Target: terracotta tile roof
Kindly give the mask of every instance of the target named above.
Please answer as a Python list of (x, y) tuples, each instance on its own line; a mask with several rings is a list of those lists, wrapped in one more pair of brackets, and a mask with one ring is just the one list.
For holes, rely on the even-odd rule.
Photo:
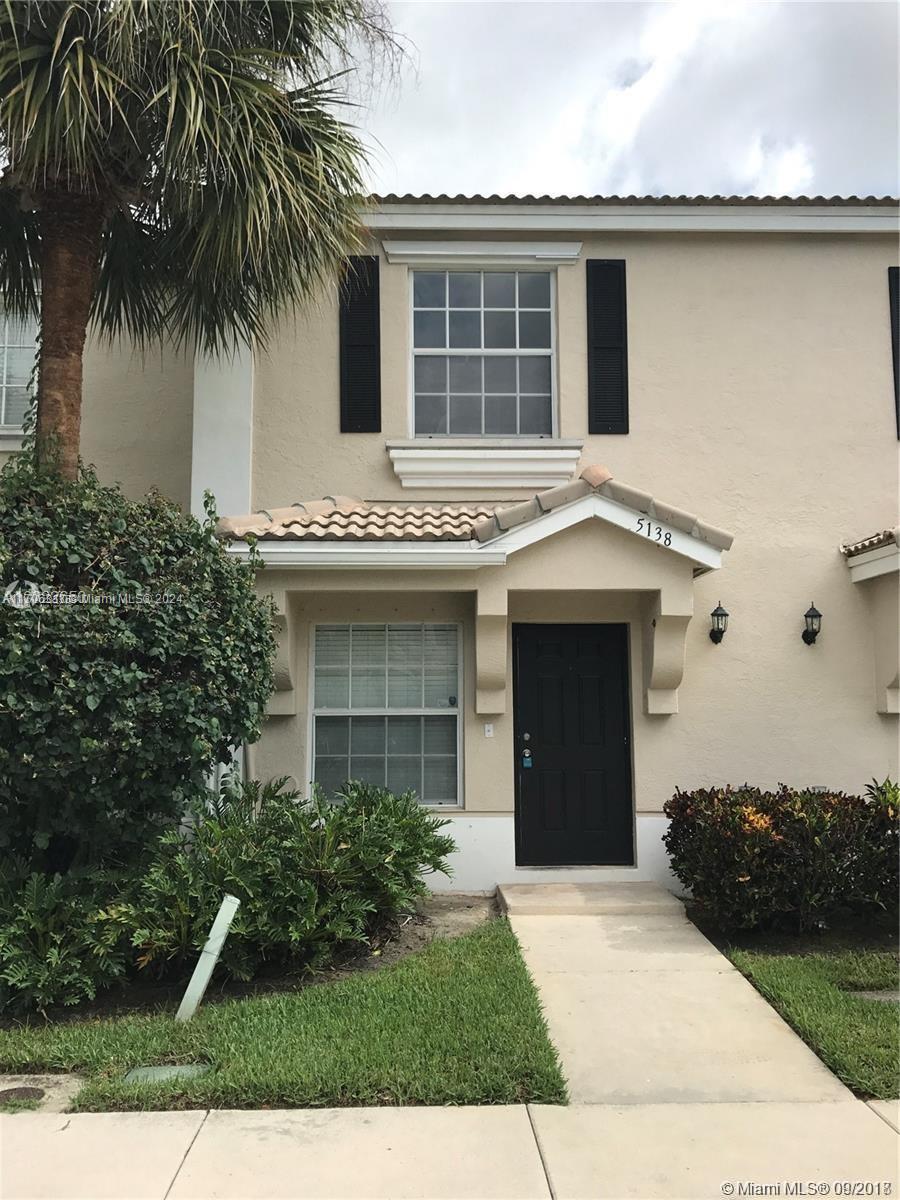
[(537, 205), (570, 206), (651, 206), (655, 205), (690, 206), (835, 206), (899, 206), (900, 201), (897, 197), (853, 196), (777, 196), (665, 195), (655, 196), (579, 195), (575, 196), (557, 195), (488, 195), (408, 194), (371, 195), (367, 198), (371, 205), (428, 204)]
[(225, 538), (242, 539), (249, 534), (261, 540), (378, 541), (491, 541), (512, 528), (537, 518), (549, 511), (595, 493), (646, 514), (702, 540), (719, 549), (729, 550), (734, 535), (700, 520), (696, 516), (613, 479), (607, 468), (599, 464), (586, 467), (576, 480), (538, 493), (532, 499), (509, 506), (490, 502), (454, 503), (377, 503), (339, 495), (219, 521), (218, 532)]
[(841, 545), (840, 550), (845, 557), (849, 558), (883, 546), (894, 544), (900, 546), (900, 526), (892, 529), (887, 529), (855, 542)]
[(470, 541), (474, 524), (491, 516), (494, 506), (488, 502), (462, 503), (374, 503), (348, 497), (335, 496), (239, 517), (224, 518), (219, 522), (218, 531), (222, 536), (243, 539), (248, 533), (260, 539), (339, 541), (368, 540), (391, 541)]
[(729, 549), (733, 541), (732, 534), (700, 520), (694, 515), (656, 499), (650, 494), (616, 481), (606, 467), (598, 464), (586, 467), (577, 478), (569, 483), (543, 491), (530, 500), (505, 508), (499, 508), (474, 526), (474, 536), (481, 542), (490, 541), (510, 529), (534, 519), (555, 508), (594, 493), (644, 513), (723, 550)]

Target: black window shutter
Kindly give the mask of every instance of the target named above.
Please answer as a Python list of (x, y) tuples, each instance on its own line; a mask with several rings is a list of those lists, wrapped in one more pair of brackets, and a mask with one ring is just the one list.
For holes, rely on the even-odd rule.
[(888, 267), (888, 274), (891, 333), (892, 341), (893, 373), (897, 435), (900, 440), (900, 267)]
[(625, 260), (587, 259), (586, 263), (587, 293), (588, 411), (588, 432), (594, 434), (627, 434), (629, 429), (628, 414), (627, 339)]
[(378, 433), (381, 429), (380, 309), (379, 300), (379, 260), (377, 256), (354, 256), (349, 259), (340, 288), (340, 428), (343, 433)]

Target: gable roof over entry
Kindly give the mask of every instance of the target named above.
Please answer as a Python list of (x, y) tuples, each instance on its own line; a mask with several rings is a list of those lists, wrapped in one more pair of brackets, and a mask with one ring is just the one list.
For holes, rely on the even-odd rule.
[(572, 482), (542, 491), (529, 500), (510, 505), (488, 502), (462, 503), (381, 503), (336, 495), (219, 521), (218, 532), (240, 552), (249, 536), (259, 541), (262, 557), (280, 565), (389, 566), (456, 566), (470, 568), (504, 563), (507, 556), (594, 516), (693, 561), (697, 574), (719, 567), (722, 552), (730, 548), (734, 536), (686, 511), (614, 479), (606, 466), (590, 465)]

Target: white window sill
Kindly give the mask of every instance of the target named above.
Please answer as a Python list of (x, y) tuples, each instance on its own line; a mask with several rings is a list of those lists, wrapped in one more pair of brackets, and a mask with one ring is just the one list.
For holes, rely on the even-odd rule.
[(12, 452), (21, 450), (23, 437), (23, 432), (21, 427), (11, 426), (0, 426), (0, 452)]
[(387, 441), (386, 447), (396, 475), (404, 488), (542, 489), (568, 482), (574, 474), (583, 446), (583, 441), (545, 438), (467, 438), (438, 437), (431, 439)]

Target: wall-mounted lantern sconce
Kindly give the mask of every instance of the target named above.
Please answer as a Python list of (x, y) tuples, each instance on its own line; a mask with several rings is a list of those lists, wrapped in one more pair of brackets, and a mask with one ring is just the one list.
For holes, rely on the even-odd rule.
[(718, 644), (723, 640), (727, 627), (729, 615), (720, 602), (710, 615), (711, 621), (711, 627), (709, 633), (709, 637), (714, 644)]
[(801, 636), (805, 644), (810, 645), (815, 643), (821, 628), (822, 614), (815, 607), (812, 603), (804, 615), (805, 627)]

